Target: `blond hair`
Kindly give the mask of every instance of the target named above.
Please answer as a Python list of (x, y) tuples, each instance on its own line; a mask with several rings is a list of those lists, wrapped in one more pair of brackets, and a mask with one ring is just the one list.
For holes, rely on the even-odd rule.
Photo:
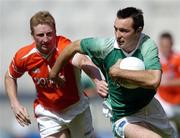
[(30, 26), (32, 36), (34, 33), (34, 28), (32, 28), (40, 24), (46, 24), (52, 27), (52, 29), (53, 27), (56, 33), (56, 31), (55, 20), (51, 14), (47, 11), (41, 11), (37, 12), (34, 16), (32, 16), (30, 20)]

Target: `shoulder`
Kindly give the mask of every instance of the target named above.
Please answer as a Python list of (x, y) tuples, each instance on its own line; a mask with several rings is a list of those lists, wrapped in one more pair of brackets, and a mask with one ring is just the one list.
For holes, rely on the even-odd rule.
[(171, 61), (177, 64), (180, 64), (180, 53), (174, 52), (173, 51)]
[(175, 59), (180, 59), (180, 53), (176, 52), (173, 52), (172, 54)]
[(72, 41), (68, 38), (64, 36), (60, 35), (58, 36), (57, 36), (56, 40), (57, 40), (56, 44), (57, 42), (57, 50), (60, 52), (62, 52), (64, 48), (66, 48), (71, 42)]
[(115, 40), (113, 37), (107, 38), (93, 37), (89, 38), (82, 39), (80, 44), (82, 45), (86, 45), (84, 46), (89, 45), (93, 45), (91, 46), (95, 45), (99, 47), (97, 48), (102, 48), (102, 49), (109, 46), (113, 46), (111, 45), (114, 44)]
[(101, 56), (105, 57), (103, 56), (107, 55), (111, 50), (112, 52), (112, 50), (114, 47), (115, 38), (112, 37), (108, 38), (102, 38), (94, 37), (92, 38), (88, 38), (82, 39), (80, 44), (81, 48), (83, 51), (88, 53), (89, 52), (94, 53), (96, 57), (98, 56), (102, 57)]
[(143, 35), (140, 41), (140, 48), (142, 52), (142, 54), (146, 54), (148, 52), (156, 50), (157, 52), (158, 48), (154, 40), (149, 37), (148, 35), (142, 34)]
[(62, 45), (60, 46), (64, 45), (67, 45), (71, 43), (71, 40), (68, 38), (64, 36), (61, 35), (57, 36), (57, 42), (58, 46)]
[(58, 41), (66, 41), (70, 42), (72, 41), (68, 38), (62, 35), (58, 35), (60, 36), (57, 36)]
[(140, 43), (141, 43), (142, 48), (146, 48), (145, 47), (147, 48), (152, 47), (157, 47), (155, 41), (148, 36), (149, 35), (141, 34), (143, 35)]
[(35, 43), (31, 43), (33, 44), (27, 45), (21, 48), (16, 52), (15, 57), (15, 58), (19, 59), (23, 59), (37, 52), (36, 48), (35, 47)]

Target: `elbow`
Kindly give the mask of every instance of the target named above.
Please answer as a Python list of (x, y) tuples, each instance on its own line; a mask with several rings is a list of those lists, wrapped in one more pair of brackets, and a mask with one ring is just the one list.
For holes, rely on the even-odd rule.
[(152, 85), (155, 90), (156, 89), (158, 88), (161, 82), (162, 72), (160, 71), (159, 70), (157, 74), (153, 76), (154, 80), (153, 78)]
[(153, 89), (157, 89), (158, 88), (160, 84), (160, 79), (161, 81), (160, 77), (155, 77), (152, 79), (151, 80), (147, 85), (149, 85), (147, 86)]
[(151, 81), (144, 83), (144, 86), (143, 84), (144, 88), (153, 89), (157, 89), (160, 83), (159, 83), (155, 81)]
[(114, 79), (118, 77), (117, 75), (118, 73), (116, 72), (118, 72), (117, 68), (113, 67), (111, 67), (109, 71), (109, 73), (110, 77)]
[(157, 89), (159, 87), (161, 80), (162, 72), (159, 70), (153, 70), (155, 71), (150, 71), (151, 75), (149, 75), (149, 79), (147, 79), (148, 81), (147, 80), (147, 85), (145, 85), (149, 88), (153, 89)]
[(154, 81), (151, 85), (153, 89), (157, 89), (159, 87), (160, 83), (159, 81)]

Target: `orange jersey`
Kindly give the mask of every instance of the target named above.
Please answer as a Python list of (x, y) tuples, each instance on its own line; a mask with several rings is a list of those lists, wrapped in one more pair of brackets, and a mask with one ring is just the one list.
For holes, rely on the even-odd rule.
[(41, 104), (48, 109), (51, 110), (57, 111), (62, 110), (77, 102), (80, 99), (79, 94), (78, 84), (76, 80), (78, 80), (75, 73), (79, 73), (79, 70), (75, 69), (75, 67), (71, 64), (70, 60), (61, 71), (60, 74), (64, 76), (66, 81), (65, 86), (62, 88), (60, 87), (51, 80), (48, 79), (48, 74), (50, 70), (54, 64), (58, 56), (67, 45), (71, 43), (72, 42), (68, 39), (62, 36), (57, 36), (57, 46), (51, 58), (48, 60), (42, 56), (36, 48), (36, 47), (35, 43), (33, 43), (20, 49), (15, 55), (9, 67), (9, 73), (12, 78), (17, 78), (24, 74), (27, 71), (30, 76), (31, 76), (36, 88), (37, 92), (37, 98), (34, 103), (35, 107), (39, 102)]
[[(168, 72), (169, 77), (170, 79), (173, 78), (180, 78), (180, 55), (174, 53), (167, 59), (166, 59), (162, 56), (160, 54), (160, 60), (162, 65), (162, 69), (164, 74)], [(180, 86), (160, 86), (158, 91), (161, 98), (162, 98), (166, 101), (172, 104), (180, 104)]]

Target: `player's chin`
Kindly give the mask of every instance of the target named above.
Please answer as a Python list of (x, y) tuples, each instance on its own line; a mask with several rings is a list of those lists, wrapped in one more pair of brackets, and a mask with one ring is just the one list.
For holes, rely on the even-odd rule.
[(123, 43), (118, 43), (119, 48), (126, 48), (125, 44)]
[(41, 51), (44, 53), (42, 54), (47, 54), (51, 51), (50, 50), (49, 48), (41, 48)]

